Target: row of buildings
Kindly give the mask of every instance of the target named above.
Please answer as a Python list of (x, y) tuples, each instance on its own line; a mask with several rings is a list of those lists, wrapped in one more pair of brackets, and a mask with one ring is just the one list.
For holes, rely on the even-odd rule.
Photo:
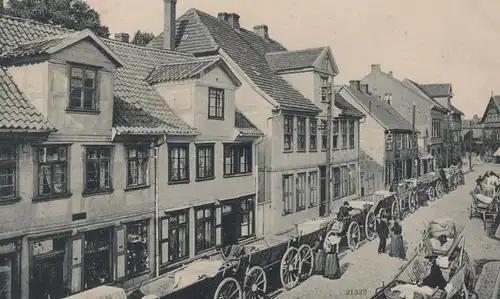
[[(89, 30), (73, 31), (24, 19), (0, 15), (0, 284), (0, 298), (42, 298), (47, 292), (55, 299), (104, 284), (114, 284), (128, 289), (225, 245), (251, 241), (258, 237), (283, 231), (303, 220), (332, 213), (343, 201), (369, 195), (405, 177), (414, 177), (432, 170), (438, 165), (448, 166), (459, 155), (461, 112), (453, 106), (451, 84), (422, 85), (406, 79), (401, 82), (375, 64), (368, 75), (347, 85), (333, 85), (339, 70), (329, 47), (290, 51), (270, 37), (267, 25), (255, 25), (253, 32), (240, 27), (238, 13), (220, 13), (215, 17), (193, 8), (177, 19), (175, 0), (165, 0), (165, 29), (146, 48), (130, 44), (128, 34), (120, 33), (113, 39), (98, 38)], [(326, 149), (331, 148), (331, 176), (327, 177)], [(326, 122), (329, 102), (333, 106), (331, 132)], [(331, 98), (327, 86), (334, 86)], [(327, 185), (331, 196), (325, 197)]]

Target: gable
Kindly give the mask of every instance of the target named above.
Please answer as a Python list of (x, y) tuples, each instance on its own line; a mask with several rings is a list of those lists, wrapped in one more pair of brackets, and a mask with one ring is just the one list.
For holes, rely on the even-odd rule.
[(205, 83), (209, 85), (225, 86), (228, 88), (235, 88), (239, 86), (228, 73), (221, 66), (217, 66), (209, 71), (203, 76), (200, 79), (200, 81)]
[(333, 75), (337, 75), (338, 73), (338, 69), (335, 62), (332, 54), (328, 46), (323, 52), (317, 59), (314, 65), (314, 69)]
[(95, 44), (88, 40), (82, 40), (69, 46), (54, 54), (50, 57), (53, 58), (58, 59), (72, 63), (75, 63), (89, 65), (100, 67), (107, 69), (115, 69), (115, 63), (111, 60), (109, 56), (105, 55), (101, 50), (97, 48)]
[(488, 116), (493, 117), (491, 116), (495, 116), (499, 114), (499, 110), (498, 107), (493, 98), (490, 98), (488, 105), (487, 105), (484, 114), (483, 112), (483, 116), (480, 122), (481, 123), (485, 122), (487, 120)]

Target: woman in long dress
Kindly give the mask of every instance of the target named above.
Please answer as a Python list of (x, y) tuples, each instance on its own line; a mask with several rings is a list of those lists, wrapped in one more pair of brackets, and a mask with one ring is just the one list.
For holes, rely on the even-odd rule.
[(325, 274), (324, 273), (324, 269), (326, 256), (324, 251), (323, 244), (323, 237), (320, 235), (316, 241), (314, 246), (313, 249), (315, 259), (314, 264), (314, 274), (321, 275)]
[(406, 259), (406, 255), (404, 243), (402, 235), (402, 228), (399, 222), (395, 221), (392, 230), (391, 242), (389, 250), (389, 256), (394, 257), (402, 259)]
[(331, 279), (339, 279), (341, 275), (340, 271), (340, 267), (338, 255), (338, 249), (340, 241), (340, 237), (332, 235), (325, 239), (324, 246), (324, 250), (326, 254), (325, 264), (324, 271), (324, 277)]

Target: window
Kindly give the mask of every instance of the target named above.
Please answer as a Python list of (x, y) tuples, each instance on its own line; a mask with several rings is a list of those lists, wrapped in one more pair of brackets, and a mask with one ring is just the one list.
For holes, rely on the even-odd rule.
[(407, 147), (408, 149), (412, 149), (413, 145), (413, 140), (414, 136), (413, 134), (409, 134), (408, 137), (407, 143)]
[(85, 193), (93, 193), (111, 190), (111, 178), (110, 174), (111, 154), (111, 147), (103, 146), (97, 147), (86, 147), (86, 176)]
[(350, 186), (350, 190), (349, 194), (351, 195), (356, 194), (356, 190), (357, 188), (356, 183), (358, 178), (357, 177), (356, 170), (356, 166), (355, 164), (351, 164), (349, 167), (349, 174)]
[(293, 148), (293, 124), (294, 120), (293, 116), (285, 116), (284, 119), (284, 150), (292, 150)]
[(209, 97), (208, 118), (211, 119), (224, 119), (224, 91), (223, 89), (213, 88), (209, 88)]
[(283, 192), (283, 200), (284, 208), (283, 212), (285, 215), (288, 214), (293, 213), (293, 175), (283, 175), (283, 184), (282, 188)]
[(224, 175), (233, 175), (251, 173), (252, 171), (252, 144), (229, 144), (224, 146), (224, 156), (225, 154), (224, 163)]
[(16, 195), (16, 185), (17, 167), (16, 146), (12, 145), (2, 144), (0, 147), (0, 200), (12, 198)]
[(336, 120), (334, 122), (333, 120), (332, 131), (332, 135), (333, 141), (332, 148), (334, 149), (338, 149), (339, 147), (338, 141), (339, 137), (339, 122), (340, 121)]
[(300, 151), (305, 151), (306, 149), (306, 118), (301, 117), (297, 117), (297, 150)]
[(325, 120), (321, 120), (322, 126), (322, 150), (326, 150), (327, 148), (327, 132), (328, 128), (327, 125), (327, 121)]
[(337, 168), (333, 168), (333, 199), (338, 198), (341, 196), (340, 181), (340, 168), (336, 167)]
[(347, 121), (345, 120), (341, 120), (341, 124), (342, 142), (342, 149), (347, 149), (347, 137), (348, 139), (347, 132)]
[(127, 262), (126, 266), (127, 272), (127, 277), (130, 278), (141, 274), (145, 272), (149, 271), (149, 253), (148, 242), (149, 244), (148, 231), (149, 222), (150, 221), (146, 220), (133, 223), (127, 224)]
[[(17, 262), (18, 258), (18, 253), (10, 253), (7, 251), (0, 254), (0, 269), (2, 269), (2, 278), (0, 281), (0, 299), (6, 299), (21, 298), (21, 291), (20, 282), (17, 277), (17, 273), (19, 273), (20, 263)], [(6, 245), (15, 249), (15, 244), (7, 243)]]
[(390, 133), (389, 132), (386, 136), (386, 150), (390, 151), (393, 150), (393, 135)]
[(200, 207), (195, 210), (196, 215), (195, 222), (196, 222), (195, 231), (196, 238), (195, 251), (196, 254), (202, 251), (207, 250), (215, 246), (215, 239), (214, 228), (215, 224), (214, 211), (214, 206), (209, 206), (207, 207)]
[(309, 197), (309, 207), (313, 207), (317, 206), (319, 194), (318, 191), (318, 172), (316, 171), (314, 172), (310, 172), (308, 176)]
[(441, 124), (440, 120), (434, 119), (432, 121), (432, 137), (441, 137)]
[(149, 147), (146, 145), (142, 145), (138, 146), (133, 146), (127, 148), (127, 166), (128, 170), (127, 175), (127, 187), (145, 186), (148, 184), (149, 154)]
[(396, 140), (396, 148), (397, 150), (401, 150), (402, 148), (403, 143), (402, 142), (402, 134), (395, 134)]
[(176, 145), (170, 144), (169, 147), (169, 182), (182, 182), (189, 181), (189, 144), (180, 144)]
[(342, 188), (342, 196), (347, 196), (349, 193), (349, 184), (348, 167), (346, 166), (342, 166), (341, 169)]
[(112, 275), (111, 264), (111, 249), (110, 244), (112, 244), (112, 231), (109, 229), (98, 229), (100, 230), (89, 231), (84, 233), (84, 244), (83, 269), (84, 289), (90, 289), (111, 282)]
[(385, 186), (387, 187), (391, 185), (392, 181), (392, 170), (393, 166), (392, 163), (386, 163), (385, 166)]
[(197, 145), (196, 160), (196, 168), (197, 170), (196, 175), (197, 179), (206, 179), (214, 177), (214, 145), (213, 144), (209, 145)]
[(241, 217), (240, 232), (240, 238), (245, 238), (254, 235), (253, 213), (254, 211), (253, 200), (250, 196), (250, 198), (245, 198), (240, 200), (240, 213)]
[(171, 214), (161, 220), (161, 264), (178, 261), (189, 256), (189, 231), (188, 210), (182, 210)]
[(68, 172), (68, 165), (67, 161), (68, 155), (66, 146), (49, 146), (51, 147), (36, 148), (37, 165), (38, 181), (37, 179), (38, 189), (37, 197), (50, 197), (68, 193), (68, 182), (67, 178)]
[(322, 59), (322, 69), (326, 71), (329, 69), (329, 61), (328, 56), (324, 56)]
[(300, 211), (305, 209), (306, 207), (306, 173), (299, 173), (298, 175), (297, 173), (296, 184), (296, 211)]
[(349, 147), (350, 149), (354, 149), (355, 147), (355, 124), (354, 120), (349, 120)]
[(317, 129), (318, 131), (317, 124), (317, 119), (313, 118), (310, 118), (309, 121), (309, 126), (310, 130), (309, 135), (309, 147), (310, 151), (316, 151), (317, 149)]
[(402, 149), (406, 149), (407, 148), (408, 140), (408, 135), (406, 134), (402, 134)]
[(97, 70), (93, 68), (72, 66), (70, 68), (70, 92), (69, 107), (70, 109), (85, 110), (98, 110), (97, 91)]
[(328, 94), (327, 94), (329, 82), (328, 77), (321, 77), (321, 102), (328, 102)]

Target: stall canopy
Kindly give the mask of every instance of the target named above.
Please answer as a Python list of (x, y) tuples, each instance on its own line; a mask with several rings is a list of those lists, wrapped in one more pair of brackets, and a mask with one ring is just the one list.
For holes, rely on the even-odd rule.
[(500, 156), (500, 146), (493, 155), (493, 156), (498, 157)]
[(126, 299), (126, 295), (124, 290), (120, 288), (109, 286), (100, 286), (65, 298), (66, 299)]

